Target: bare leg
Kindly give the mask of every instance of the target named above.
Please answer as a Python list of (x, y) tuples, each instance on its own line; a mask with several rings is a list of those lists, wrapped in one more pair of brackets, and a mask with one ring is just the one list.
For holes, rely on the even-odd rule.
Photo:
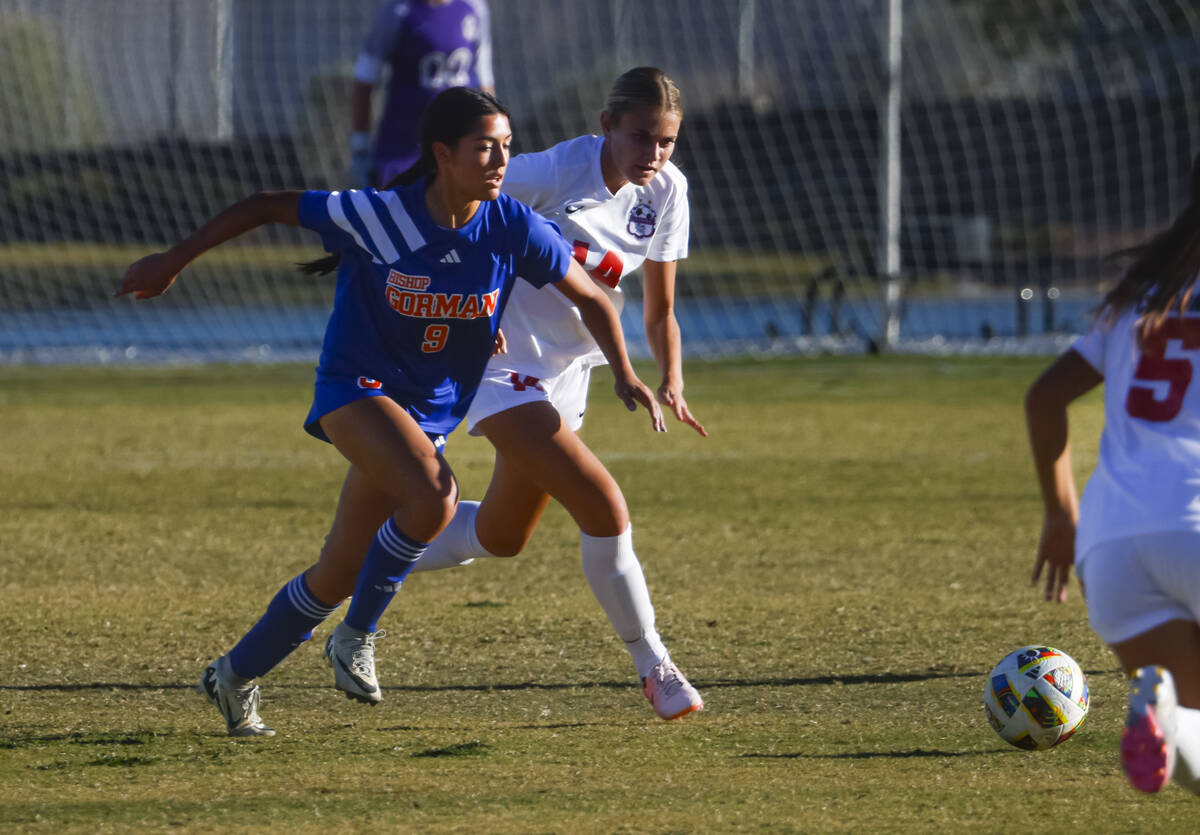
[(352, 593), (366, 552), (376, 532), (394, 510), (393, 498), (377, 488), (352, 464), (347, 471), (334, 519), (317, 563), (308, 570), (305, 576), (311, 591), (321, 600), (332, 605), (341, 602)]
[(1111, 645), (1127, 674), (1143, 666), (1160, 665), (1171, 670), (1180, 704), (1187, 707), (1200, 709), (1200, 627), (1193, 621), (1179, 619), (1170, 621), (1131, 639)]
[(567, 509), (581, 529), (582, 566), (593, 592), (633, 659), (642, 678), (669, 658), (656, 630), (654, 612), (641, 566), (634, 552), (627, 508), (618, 484), (573, 430), (566, 427), (555, 409), (547, 403), (533, 403), (507, 410), (481, 421), (479, 425), (497, 449), (497, 462), (492, 482), (478, 511), (476, 530), (480, 543), (494, 554), (515, 555), (525, 546), (551, 495)]
[[(295, 577), (275, 595), (263, 616), (230, 651), (204, 672), (203, 687), (225, 716), (228, 732), (237, 735), (271, 735), (257, 714), (257, 692), (248, 681), (266, 673), (304, 642), (345, 596), (346, 577), (357, 572), (371, 581), (367, 593), (388, 598), (424, 545), (413, 537), (434, 537), (452, 515), (457, 492), (452, 472), (413, 419), (389, 398), (376, 397), (347, 404), (322, 418), (322, 426), (341, 453), (353, 463), (340, 499), (340, 514), (314, 572), (320, 593), (309, 587), (306, 576)], [(361, 533), (347, 531), (346, 526), (374, 522), (382, 513), (386, 522), (376, 530), (366, 528), (372, 538), (363, 553)], [(355, 605), (366, 595), (355, 586)], [(386, 583), (375, 580), (382, 573)]]
[(525, 475), (525, 470), (497, 448), (492, 478), (476, 516), (475, 531), (481, 545), (493, 555), (505, 557), (515, 556), (524, 549), (550, 501), (550, 495)]
[[(408, 531), (409, 519), (401, 519), (398, 508), (413, 511), (414, 503), (406, 495), (406, 491), (423, 486), (432, 496), (444, 496), (448, 490), (444, 480), (450, 478), (449, 491), (454, 498), (458, 495), (449, 467), (414, 421), (389, 398), (372, 398), (340, 409), (322, 419), (322, 425), (343, 454), (352, 461), (345, 479), (334, 520), (317, 563), (306, 572), (306, 579), (313, 593), (328, 604), (339, 603), (352, 593), (366, 552), (380, 526), (394, 513), (400, 529)], [(379, 435), (395, 437), (394, 420), (403, 428), (399, 434), (405, 449), (392, 449)], [(439, 517), (445, 513), (444, 507), (431, 507)]]
[(1112, 646), (1128, 675), (1140, 668), (1150, 666), (1162, 666), (1171, 672), (1179, 704), (1175, 717), (1173, 733), (1167, 737), (1175, 743), (1177, 755), (1174, 777), (1176, 783), (1194, 794), (1200, 794), (1200, 627), (1193, 620), (1176, 619)]
[(457, 506), (455, 516), (445, 530), (430, 546), (414, 568), (414, 572), (431, 571), (464, 566), (480, 557), (514, 557), (524, 549), (550, 501), (550, 495), (526, 475), (525, 469), (497, 446), (492, 478), (482, 502), (461, 501)]
[(335, 446), (374, 487), (391, 498), (394, 520), (399, 528), (415, 539), (427, 542), (435, 537), (451, 518), (457, 498), (457, 486), (449, 466), (413, 418), (389, 397), (372, 397), (350, 403), (321, 418), (321, 426)]
[(583, 532), (592, 536), (617, 536), (629, 526), (629, 515), (621, 489), (599, 460), (574, 432), (564, 425), (558, 412), (548, 403), (538, 402), (515, 407), (480, 421), (479, 426), (497, 450), (497, 463), (492, 482), (481, 506), (477, 527), (481, 543), (491, 551), (494, 544), (501, 549), (492, 553), (517, 553), (529, 538), (548, 502), (547, 494), (558, 500), (572, 516)]

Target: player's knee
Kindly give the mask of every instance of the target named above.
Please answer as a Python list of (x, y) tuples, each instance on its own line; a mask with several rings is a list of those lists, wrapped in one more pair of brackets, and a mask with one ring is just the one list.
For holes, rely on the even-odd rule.
[(527, 516), (506, 512), (498, 512), (494, 506), (485, 501), (478, 509), (473, 519), (473, 537), (478, 545), (491, 556), (509, 558), (514, 557), (522, 551), (530, 539), (540, 513)]
[(429, 529), (435, 535), (448, 525), (454, 515), (457, 496), (455, 491), (439, 484), (427, 484), (418, 489), (413, 489), (401, 509), (409, 519), (419, 520), (421, 529)]
[(576, 515), (576, 520), (582, 530), (592, 536), (618, 536), (630, 526), (630, 518), (624, 498), (618, 489), (600, 494), (595, 502), (588, 505), (585, 513)]
[[(458, 488), (452, 473), (448, 468), (432, 462), (426, 470), (415, 477), (411, 475), (393, 484), (389, 492), (396, 502), (396, 512), (394, 517), (404, 531), (411, 525), (433, 532), (428, 535), (434, 535), (445, 527), (453, 517), (458, 499)], [(421, 538), (415, 530), (409, 534)]]
[(530, 537), (517, 532), (494, 534), (485, 539), (480, 536), (480, 543), (492, 556), (504, 558), (513, 558), (522, 552)]

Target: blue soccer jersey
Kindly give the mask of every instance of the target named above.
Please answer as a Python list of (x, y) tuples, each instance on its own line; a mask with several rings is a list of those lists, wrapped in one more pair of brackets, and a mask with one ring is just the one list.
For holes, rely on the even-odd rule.
[(413, 185), (385, 191), (308, 191), (300, 198), (300, 224), (321, 234), (326, 251), (340, 254), (334, 307), (327, 327), (318, 370), (318, 379), (366, 380), (360, 387), (377, 386), (402, 405), (426, 432), (448, 434), (464, 417), (492, 350), (500, 318), (517, 275), (539, 287), (564, 277), (572, 251), (553, 225), (523, 204), (504, 195), (483, 204), (462, 228), (451, 230), (436, 225), (425, 206), (425, 180)]

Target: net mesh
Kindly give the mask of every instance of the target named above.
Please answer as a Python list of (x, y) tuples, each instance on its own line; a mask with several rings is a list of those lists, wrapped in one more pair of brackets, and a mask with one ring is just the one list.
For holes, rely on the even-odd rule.
[[(331, 279), (300, 276), (293, 264), (319, 255), (315, 237), (295, 230), (265, 229), (226, 245), (192, 266), (171, 293), (150, 305), (110, 297), (127, 263), (175, 240), (238, 197), (266, 188), (338, 188), (346, 181), (349, 77), (378, 0), (0, 0), (0, 362), (50, 362), (194, 359), (315, 359), (332, 294)], [(1200, 12), (1190, 0), (1010, 0), (907, 0), (903, 13), (901, 187), (900, 350), (1041, 351), (1059, 347), (1083, 326), (1113, 268), (1101, 257), (1164, 226), (1183, 200), (1200, 114)], [(680, 84), (687, 112), (675, 160), (689, 177), (692, 208), (691, 257), (680, 267), (678, 312), (689, 356), (871, 349), (883, 333), (879, 245), (887, 0), (610, 0), (562, 5), (539, 0), (492, 0), (496, 92), (513, 113), (517, 149), (536, 149), (598, 127), (598, 113), (613, 77), (633, 65), (659, 65)], [(644, 354), (637, 277), (623, 318), (634, 354)]]

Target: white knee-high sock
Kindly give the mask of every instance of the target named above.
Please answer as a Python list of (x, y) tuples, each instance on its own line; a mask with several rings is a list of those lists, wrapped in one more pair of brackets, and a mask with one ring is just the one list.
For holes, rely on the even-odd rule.
[(668, 658), (668, 653), (655, 628), (655, 616), (643, 572), (632, 546), (632, 526), (616, 537), (593, 537), (581, 532), (582, 562), (585, 574), (595, 596), (605, 611), (611, 623), (633, 658), (640, 677), (648, 676), (654, 667)]
[(480, 502), (460, 501), (450, 523), (429, 545), (411, 570), (415, 572), (438, 570), (468, 565), (477, 557), (494, 556), (481, 545), (476, 535), (475, 524)]
[(1194, 794), (1200, 795), (1200, 709), (1179, 706), (1176, 711), (1176, 725), (1175, 740), (1177, 756), (1173, 779), (1176, 784)]

